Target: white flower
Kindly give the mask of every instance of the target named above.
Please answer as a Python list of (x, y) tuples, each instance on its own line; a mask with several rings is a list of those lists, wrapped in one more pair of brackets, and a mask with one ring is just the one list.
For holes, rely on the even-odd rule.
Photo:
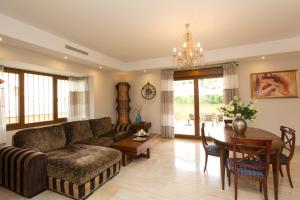
[(255, 107), (252, 103), (249, 107), (250, 110), (255, 110)]
[(239, 97), (238, 96), (234, 96), (233, 99), (234, 101), (238, 101), (239, 99)]
[(234, 106), (230, 105), (228, 106), (227, 106), (226, 110), (230, 112), (234, 111)]
[(241, 114), (239, 113), (235, 115), (237, 116), (235, 117), (241, 117)]

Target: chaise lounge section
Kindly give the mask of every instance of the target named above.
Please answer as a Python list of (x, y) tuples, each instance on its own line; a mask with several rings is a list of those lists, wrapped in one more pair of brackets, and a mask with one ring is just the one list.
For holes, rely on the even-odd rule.
[[(9, 147), (13, 149), (17, 148), (26, 151), (37, 152), (47, 158), (45, 174), (41, 175), (47, 180), (44, 186), (40, 190), (47, 188), (51, 190), (65, 195), (75, 199), (81, 199), (85, 198), (104, 183), (118, 173), (120, 169), (121, 152), (108, 147), (113, 143), (121, 139), (131, 136), (130, 126), (126, 124), (120, 125), (112, 125), (111, 120), (108, 116), (104, 118), (64, 123), (47, 127), (27, 129), (17, 132), (13, 138), (14, 147)], [(35, 191), (31, 196), (42, 191)], [(35, 168), (35, 166), (30, 167)], [(1, 154), (0, 159), (1, 162)]]

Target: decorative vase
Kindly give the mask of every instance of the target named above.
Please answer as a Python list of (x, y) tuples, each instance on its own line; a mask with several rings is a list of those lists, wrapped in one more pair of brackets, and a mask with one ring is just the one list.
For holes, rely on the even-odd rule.
[(139, 112), (136, 116), (135, 120), (136, 124), (140, 124), (142, 122), (142, 118)]
[(247, 122), (242, 118), (238, 118), (234, 119), (232, 123), (232, 126), (234, 133), (235, 138), (236, 136), (238, 137), (242, 137), (246, 136), (244, 134), (247, 128)]

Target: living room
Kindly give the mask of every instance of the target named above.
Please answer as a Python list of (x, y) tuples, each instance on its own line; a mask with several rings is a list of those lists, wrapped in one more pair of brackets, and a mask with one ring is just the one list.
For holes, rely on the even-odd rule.
[[(18, 85), (18, 92), (5, 97), (4, 128), (1, 132), (0, 143), (19, 148), (21, 139), (34, 132), (22, 129), (38, 129), (55, 124), (66, 124), (76, 121), (89, 119), (90, 135), (92, 142), (96, 141), (95, 134), (103, 124), (97, 120), (110, 118), (109, 124), (116, 124), (112, 127), (117, 134), (131, 130), (131, 134), (137, 134), (143, 124), (138, 121), (148, 122), (149, 127), (142, 127), (147, 132), (158, 136), (142, 155), (132, 160), (124, 158), (124, 152), (116, 143), (126, 139), (122, 136), (118, 139), (109, 142), (105, 140), (102, 154), (106, 154), (105, 148), (116, 149), (123, 153), (117, 156), (115, 151), (109, 152), (121, 160), (118, 166), (115, 160), (108, 169), (112, 172), (96, 189), (93, 182), (89, 182), (91, 188), (82, 193), (80, 187), (83, 182), (79, 176), (78, 193), (50, 188), (49, 179), (44, 189), (31, 197), (33, 199), (171, 199), (233, 199), (235, 194), (234, 182), (229, 186), (224, 180), (229, 180), (221, 159), (233, 158), (233, 149), (223, 149), (227, 156), (208, 156), (207, 169), (204, 173), (206, 151), (200, 139), (203, 131), (207, 137), (209, 145), (219, 145), (219, 137), (213, 133), (233, 131), (232, 125), (226, 126), (225, 121), (236, 117), (227, 117), (229, 109), (236, 96), (241, 103), (255, 105), (255, 120), (246, 120), (246, 135), (252, 131), (259, 131), (258, 139), (270, 139), (261, 135), (272, 135), (271, 140), (281, 138), (281, 126), (289, 127), (297, 133), (300, 128), (299, 121), (299, 82), (298, 78), (300, 67), (300, 33), (299, 14), (300, 3), (292, 0), (282, 2), (266, 1), (193, 1), (113, 1), (72, 2), (68, 0), (58, 1), (34, 1), (0, 0), (0, 58), (1, 74), (9, 73), (20, 77), (16, 79), (1, 78), (5, 81), (0, 86), (13, 82)], [(282, 167), (284, 177), (276, 177), (282, 169), (276, 168), (276, 158), (270, 161), (267, 176), (269, 192), (259, 193), (261, 181), (238, 180), (238, 199), (262, 199), (268, 193), (270, 199), (299, 199), (300, 172), (298, 168), (300, 140), (294, 138), (293, 153), (290, 167), (291, 181), (288, 177), (285, 167)], [(219, 108), (212, 111), (205, 110), (202, 100), (200, 82), (205, 79), (220, 78), (225, 82), (233, 77), (237, 78), (237, 87), (221, 86), (221, 106), (228, 110), (222, 113)], [(61, 96), (70, 92), (61, 90), (59, 80), (65, 80), (76, 83), (77, 77), (81, 84), (86, 79), (87, 90), (80, 91), (84, 96), (84, 103), (75, 105), (85, 106), (84, 116), (70, 118), (69, 97), (63, 102)], [(1, 199), (24, 199), (24, 189), (18, 191), (10, 186), (14, 167), (2, 162), (0, 170), (0, 193)], [(264, 93), (256, 94), (257, 80), (264, 75), (274, 79), (276, 83), (289, 84), (289, 94), (277, 92), (267, 82), (264, 87), (272, 89), (268, 95)], [(117, 83), (128, 83), (126, 106), (122, 109), (120, 97), (121, 90)], [(181, 56), (186, 49), (186, 33), (191, 34), (193, 42), (191, 46), (193, 56), (186, 58)], [(30, 74), (42, 77), (52, 77), (55, 84), (46, 86), (44, 81), (30, 83)], [(62, 146), (72, 142), (68, 135), (75, 127), (69, 128), (64, 125), (65, 137)], [(31, 102), (35, 108), (36, 116), (26, 118), (31, 106), (25, 102)], [(46, 120), (41, 110), (50, 107), (52, 119)], [(0, 159), (9, 160), (14, 154), (0, 151)], [(223, 71), (228, 66), (235, 69), (234, 76)], [(56, 174), (48, 168), (48, 176), (57, 188), (57, 182), (49, 173)], [(31, 85), (39, 85), (38, 92), (29, 93)], [(98, 170), (94, 177), (87, 176), (86, 180), (93, 180), (103, 172)], [(173, 78), (166, 80), (162, 76), (171, 72)], [(50, 155), (40, 149), (36, 156)], [(45, 94), (50, 91), (52, 95), (48, 103)], [(61, 140), (44, 146), (59, 145)], [(283, 138), (283, 142), (278, 149), (279, 155), (285, 142)], [(178, 88), (173, 84), (183, 81), (182, 85)], [(230, 101), (225, 90), (231, 91)], [(286, 80), (277, 80), (284, 75)], [(36, 146), (27, 149), (35, 150)], [(206, 96), (213, 94), (208, 92)], [(174, 105), (174, 109), (168, 109)], [(147, 142), (135, 142), (141, 144)]]

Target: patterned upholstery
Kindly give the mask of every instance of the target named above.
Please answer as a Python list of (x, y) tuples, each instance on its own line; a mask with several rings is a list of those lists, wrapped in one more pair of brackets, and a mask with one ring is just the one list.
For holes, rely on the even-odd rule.
[(53, 177), (48, 176), (48, 189), (59, 193), (75, 199), (81, 199), (85, 198), (98, 188), (103, 184), (110, 179), (120, 171), (120, 161), (103, 171), (98, 175), (85, 183), (80, 185), (61, 179), (60, 179)]
[(47, 156), (42, 153), (10, 146), (0, 148), (0, 185), (5, 187), (24, 196), (29, 198), (47, 189)]
[[(288, 158), (285, 154), (281, 153), (280, 156), (280, 164), (286, 164), (288, 159)], [(265, 156), (264, 155), (260, 155), (259, 158), (262, 162), (265, 162)]]
[(104, 118), (94, 119), (89, 119), (90, 127), (95, 137), (111, 132), (113, 130), (112, 127), (112, 122), (110, 117), (102, 117)]
[[(264, 175), (263, 172), (263, 170), (258, 170), (246, 167), (237, 166), (237, 170), (239, 175), (242, 176), (250, 176), (260, 178), (262, 179)], [(229, 170), (234, 171), (234, 159), (232, 158), (228, 158), (227, 161), (227, 165), (229, 169)], [(257, 161), (248, 160), (245, 160), (240, 163), (247, 164), (253, 164)]]
[(75, 121), (63, 123), (63, 126), (65, 131), (67, 142), (66, 144), (73, 144), (81, 140), (93, 137), (94, 136), (92, 130), (91, 132), (89, 121), (87, 120), (83, 120), (85, 121)]
[(288, 160), (288, 158), (285, 154), (281, 153), (280, 156), (280, 164), (286, 164)]
[(121, 131), (125, 132), (129, 132), (131, 127), (131, 124), (129, 123), (124, 123), (120, 124), (113, 124), (113, 130), (118, 132), (120, 131), (123, 132)]
[(209, 145), (208, 144), (207, 149), (209, 155), (219, 156), (220, 154), (220, 149), (221, 151), (220, 146), (216, 145)]

